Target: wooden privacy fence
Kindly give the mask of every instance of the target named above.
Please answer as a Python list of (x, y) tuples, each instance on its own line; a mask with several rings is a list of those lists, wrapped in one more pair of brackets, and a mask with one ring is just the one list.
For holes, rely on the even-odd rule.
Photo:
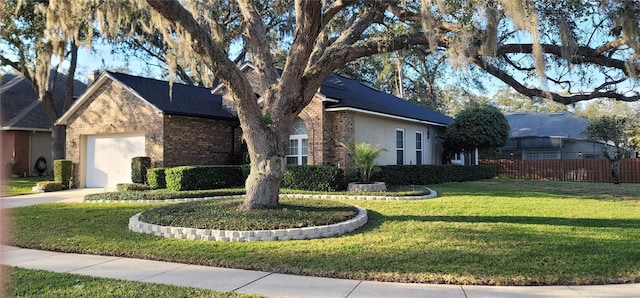
[[(574, 160), (507, 160), (503, 159), (495, 161), (487, 161), (484, 163), (497, 165), (497, 175), (521, 179), (552, 180), (561, 181), (612, 182), (609, 160), (600, 159), (594, 160), (590, 159)], [(640, 183), (640, 159), (623, 159), (620, 163), (620, 182), (625, 183)]]

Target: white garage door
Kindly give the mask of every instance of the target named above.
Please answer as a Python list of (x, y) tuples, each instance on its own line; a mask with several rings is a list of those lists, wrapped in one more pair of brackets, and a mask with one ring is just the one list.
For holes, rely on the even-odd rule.
[(145, 156), (145, 141), (144, 134), (118, 134), (114, 135), (99, 135), (87, 137), (87, 150), (86, 187), (98, 187), (115, 188), (117, 183), (131, 183), (131, 158), (139, 156)]

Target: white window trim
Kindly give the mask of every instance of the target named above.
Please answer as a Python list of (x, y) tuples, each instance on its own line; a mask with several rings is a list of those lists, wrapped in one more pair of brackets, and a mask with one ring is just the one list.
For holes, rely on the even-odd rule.
[[(293, 155), (287, 154), (284, 158), (295, 157), (297, 161), (295, 165), (304, 165), (308, 163), (308, 144), (309, 146), (308, 139), (308, 134), (294, 134), (296, 135), (291, 135), (289, 136), (289, 140), (296, 140), (298, 145), (297, 155)], [(307, 154), (303, 154), (302, 151), (302, 146), (303, 140), (307, 140)], [(307, 157), (307, 163), (303, 163), (303, 157)], [(304, 124), (304, 120), (302, 123)], [(305, 123), (305, 127), (306, 129), (306, 125)]]
[[(396, 146), (396, 165), (400, 165), (398, 163), (397, 153), (398, 151), (402, 151), (402, 164), (403, 166), (406, 162), (406, 137), (405, 130), (401, 128), (397, 128), (396, 130), (396, 134), (394, 139)], [(398, 140), (397, 136), (398, 132), (402, 132), (402, 146), (404, 147), (398, 147)]]
[[(418, 165), (418, 151), (420, 155), (420, 164), (424, 164), (424, 143), (425, 145), (424, 138), (424, 133), (421, 131), (416, 131), (416, 143), (415, 141), (416, 149), (416, 165)], [(418, 135), (420, 135), (420, 149), (417, 148), (418, 143), (417, 140)]]

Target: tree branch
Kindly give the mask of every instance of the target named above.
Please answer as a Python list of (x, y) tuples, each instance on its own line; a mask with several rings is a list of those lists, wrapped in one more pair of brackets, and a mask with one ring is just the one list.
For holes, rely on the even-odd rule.
[[(625, 61), (608, 57), (598, 53), (598, 50), (589, 47), (581, 46), (577, 48), (570, 62), (574, 64), (581, 64), (590, 63), (602, 66), (610, 67), (618, 69), (624, 72), (626, 76), (630, 76)], [(506, 45), (498, 46), (496, 53), (497, 56), (503, 56), (507, 54), (532, 54), (533, 44), (508, 44)], [(543, 53), (553, 55), (558, 57), (562, 57), (562, 47), (558, 45), (542, 44)], [(636, 72), (640, 71), (640, 65), (636, 64), (634, 65)]]
[(345, 8), (357, 2), (356, 0), (339, 0), (335, 2), (334, 2), (332, 6), (323, 12), (322, 25), (322, 27), (325, 27), (333, 18), (339, 12)]
[(174, 26), (181, 28), (184, 32), (188, 34), (191, 41), (190, 46), (193, 50), (203, 61), (213, 73), (230, 90), (236, 103), (236, 107), (238, 110), (238, 116), (251, 125), (255, 125), (255, 127), (262, 127), (258, 117), (251, 118), (250, 115), (260, 115), (260, 109), (257, 103), (257, 98), (253, 89), (244, 75), (228, 57), (225, 51), (219, 47), (212, 37), (210, 33), (202, 29), (190, 13), (177, 0), (147, 0), (147, 2), (153, 10)]
[(554, 101), (567, 105), (582, 101), (598, 98), (609, 98), (623, 101), (632, 102), (640, 100), (640, 94), (637, 93), (631, 96), (626, 96), (613, 91), (603, 91), (595, 90), (587, 94), (577, 94), (565, 96), (553, 92), (545, 91), (535, 88), (530, 88), (525, 86), (501, 69), (477, 56), (475, 57), (469, 57), (469, 61), (513, 88), (520, 93), (530, 97), (538, 97), (545, 98), (549, 97)]
[(239, 7), (244, 20), (244, 32), (245, 38), (249, 46), (249, 50), (253, 55), (253, 63), (257, 68), (260, 74), (258, 74), (266, 85), (270, 85), (276, 82), (278, 78), (278, 76), (272, 57), (270, 49), (270, 44), (267, 38), (267, 32), (262, 18), (257, 11), (252, 1), (248, 0), (238, 0)]

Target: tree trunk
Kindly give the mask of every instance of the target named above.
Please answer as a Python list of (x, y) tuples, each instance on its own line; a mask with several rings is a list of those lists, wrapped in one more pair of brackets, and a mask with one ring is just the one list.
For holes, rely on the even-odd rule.
[(619, 184), (620, 182), (620, 159), (612, 159), (610, 160), (611, 168), (611, 174), (613, 179), (613, 183), (615, 184)]
[(261, 158), (258, 155), (259, 160), (251, 161), (251, 169), (250, 174), (246, 181), (245, 187), (246, 191), (246, 198), (242, 207), (243, 210), (259, 209), (267, 209), (277, 207), (279, 200), (279, 191), (283, 178), (286, 164), (284, 158), (279, 156), (272, 156)]
[(249, 155), (251, 168), (250, 174), (245, 183), (246, 197), (242, 207), (243, 210), (262, 209), (268, 209), (277, 207), (279, 202), (279, 189), (283, 180), (286, 164), (286, 152), (289, 141), (289, 134), (296, 115), (282, 115), (271, 123), (259, 123), (248, 121), (241, 121), (243, 132)]

